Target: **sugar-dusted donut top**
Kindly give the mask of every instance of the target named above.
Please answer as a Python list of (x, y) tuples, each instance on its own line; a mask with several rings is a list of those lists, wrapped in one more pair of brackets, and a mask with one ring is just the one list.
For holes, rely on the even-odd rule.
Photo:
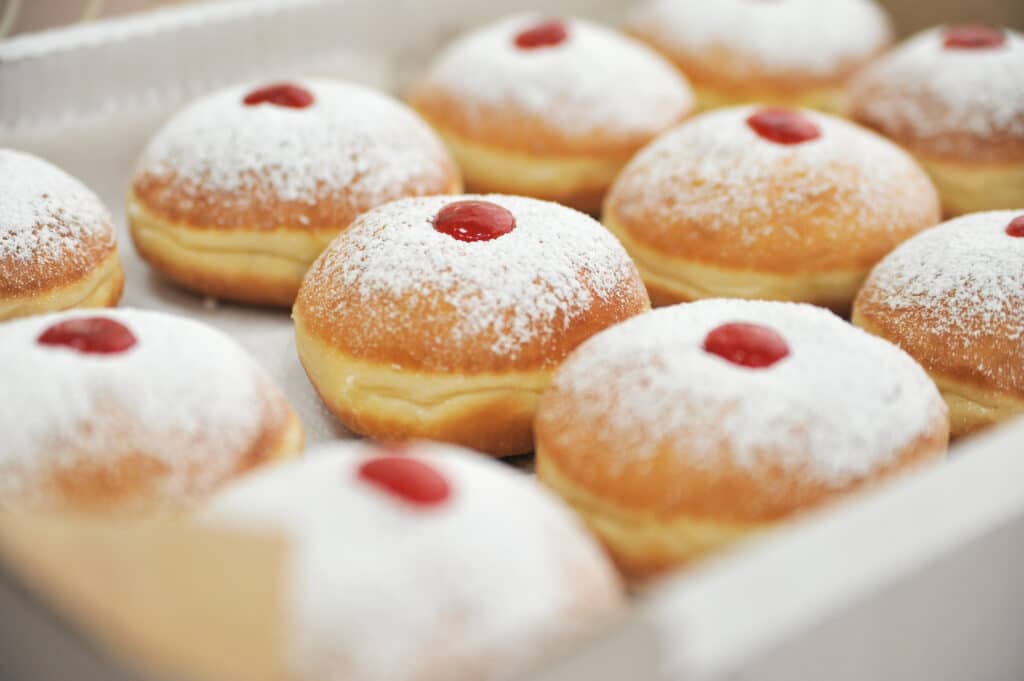
[(852, 84), (850, 96), (853, 117), (918, 150), (939, 155), (1024, 159), (1024, 36), (1012, 30), (1004, 30), (1005, 42), (1002, 46), (978, 49), (952, 49), (944, 47), (945, 27), (924, 31), (912, 37), (864, 71)]
[(80, 182), (52, 164), (29, 154), (9, 149), (0, 149), (0, 295), (30, 294), (49, 287), (69, 284), (91, 272), (116, 246), (114, 227), (109, 213), (97, 196)]
[[(307, 274), (296, 303), (296, 311), (310, 327), (349, 354), (414, 369), (472, 371), (505, 370), (520, 362), (548, 367), (556, 365), (576, 345), (597, 330), (644, 309), (649, 303), (635, 267), (617, 240), (591, 217), (551, 202), (500, 195), (426, 198), (397, 200), (362, 215), (326, 249)], [(481, 200), (506, 208), (517, 222), (514, 230), (490, 241), (464, 242), (435, 229), (433, 221), (441, 209), (454, 201)]]
[[(166, 471), (152, 495), (155, 506), (177, 507), (208, 492), (238, 466), (268, 426), (285, 418), (285, 402), (264, 373), (235, 341), (203, 323), (161, 313), (130, 309), (76, 311), (25, 318), (0, 324), (0, 381), (8, 395), (0, 414), (3, 443), (0, 447), (0, 500), (14, 500), (19, 507), (47, 506), (60, 492), (52, 486), (80, 467), (92, 471), (106, 468), (114, 472), (125, 459)], [(83, 317), (104, 317), (121, 323), (137, 338), (134, 346), (117, 354), (87, 354), (62, 346), (38, 344), (41, 333), (60, 321)]]
[(388, 96), (359, 85), (338, 81), (301, 79), (293, 82), (313, 94), (313, 103), (301, 109), (265, 103), (247, 106), (242, 100), (260, 84), (233, 87), (201, 99), (171, 118), (149, 143), (138, 162), (133, 189), (144, 197), (149, 209), (200, 226), (242, 226), (271, 229), (280, 225), (284, 214), (302, 226), (338, 230), (358, 212), (393, 198), (450, 191), (457, 174), (439, 139), (414, 112)]
[(630, 28), (685, 63), (692, 60), (713, 62), (716, 69), (724, 69), (733, 77), (778, 74), (831, 77), (859, 64), (886, 45), (890, 36), (890, 27), (884, 12), (872, 0), (650, 0), (635, 10), (629, 21)]
[(692, 107), (692, 97), (687, 83), (670, 64), (642, 44), (593, 23), (577, 19), (564, 19), (568, 37), (561, 44), (525, 50), (516, 45), (517, 34), (546, 20), (542, 14), (522, 14), (506, 18), (463, 35), (440, 54), (413, 91), (412, 102), (436, 123), (477, 141), (528, 151), (556, 153), (572, 150), (628, 154), (652, 136), (682, 118)]
[[(625, 486), (660, 467), (678, 477), (674, 482), (663, 481), (646, 502), (657, 507), (687, 502), (687, 470), (713, 488), (724, 480), (741, 480), (742, 495), (726, 484), (720, 498), (701, 501), (725, 517), (761, 514), (789, 506), (793, 498), (818, 496), (820, 490), (843, 489), (899, 463), (916, 442), (934, 431), (945, 417), (945, 405), (925, 371), (894, 345), (857, 329), (826, 310), (803, 304), (721, 299), (662, 308), (619, 324), (584, 343), (562, 366), (541, 405), (537, 425), (541, 446), (558, 454), (558, 466), (578, 479), (622, 480)], [(721, 325), (735, 322), (758, 324), (777, 332), (788, 348), (789, 354), (766, 368), (747, 368), (703, 349), (708, 334)]]
[(1020, 350), (1024, 335), (1024, 237), (1009, 236), (1006, 231), (1011, 220), (1024, 215), (1024, 210), (975, 213), (957, 218), (924, 232), (899, 247), (875, 268), (856, 303), (869, 325), (902, 346), (929, 369), (982, 386), (992, 386), (1024, 393), (1024, 361)]
[(820, 130), (821, 136), (795, 145), (779, 144), (759, 136), (746, 122), (757, 107), (735, 107), (708, 112), (686, 122), (652, 142), (630, 162), (611, 189), (604, 212), (634, 239), (664, 253), (703, 262), (781, 272), (825, 271), (832, 269), (856, 270), (873, 264), (900, 242), (939, 219), (938, 197), (929, 179), (908, 154), (880, 136), (835, 117), (806, 110), (796, 110)]
[[(283, 532), (292, 546), (286, 608), (289, 653), (300, 678), (405, 681), (445, 678), (503, 679), (558, 640), (582, 627), (593, 614), (610, 611), (617, 602), (617, 588), (609, 564), (569, 512), (527, 477), (466, 450), (446, 445), (418, 444), (384, 448), (351, 442), (325, 446), (299, 461), (266, 469), (225, 488), (203, 513), (203, 520), (215, 524)], [(448, 483), (448, 497), (433, 505), (415, 505), (359, 477), (362, 464), (382, 455), (408, 456), (429, 466)]]

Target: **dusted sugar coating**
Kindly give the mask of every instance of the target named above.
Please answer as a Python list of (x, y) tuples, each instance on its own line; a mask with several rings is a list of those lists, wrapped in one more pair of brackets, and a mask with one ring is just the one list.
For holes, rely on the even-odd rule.
[(594, 625), (621, 605), (618, 585), (610, 565), (570, 512), (527, 477), (454, 446), (420, 444), (409, 445), (404, 456), (432, 469), (449, 484), (449, 496), (439, 505), (416, 507), (365, 482), (359, 473), (367, 464), (395, 454), (364, 443), (338, 443), (313, 452), (301, 463), (278, 466), (240, 481), (220, 494), (201, 517), (211, 524), (283, 531), (292, 548), (286, 593), (284, 629), (293, 678), (314, 681), (433, 681), (437, 679), (507, 679)]
[(726, 89), (747, 89), (761, 87), (805, 88), (813, 85), (839, 83), (890, 42), (891, 31), (885, 13), (870, 0), (724, 0), (704, 1), (682, 0), (649, 0), (634, 11), (627, 27), (674, 60), (697, 85), (711, 84)]
[(904, 348), (929, 370), (980, 389), (992, 389), (1024, 396), (1024, 359), (1020, 353), (1024, 336), (1024, 240), (1007, 234), (1007, 229), (1024, 210), (977, 213), (951, 220), (918, 236), (898, 248), (875, 268), (855, 304), (858, 321)]
[[(713, 300), (663, 308), (621, 323), (587, 341), (564, 363), (539, 407), (536, 429), (539, 450), (564, 479), (598, 497), (627, 509), (730, 522), (763, 523), (818, 504), (943, 450), (948, 429), (945, 405), (925, 372), (897, 347), (851, 326), (828, 311), (805, 304), (725, 300)], [(704, 350), (705, 337), (723, 323), (752, 323), (774, 330), (787, 344), (789, 353), (769, 367), (748, 369)]]
[(116, 250), (116, 241), (112, 218), (97, 196), (77, 180), (50, 163), (28, 154), (8, 149), (0, 149), (0, 296), (25, 295), (72, 283), (84, 278)]
[(313, 231), (342, 229), (360, 212), (396, 197), (449, 192), (458, 175), (441, 143), (425, 123), (403, 105), (385, 95), (355, 84), (323, 80), (304, 80), (294, 84), (308, 90), (315, 99), (309, 106), (295, 108), (266, 104), (247, 106), (242, 100), (259, 85), (233, 87), (200, 100), (173, 117), (144, 150), (137, 167), (132, 189), (148, 210), (166, 219), (187, 223), (194, 228), (241, 228), (271, 231), (284, 225)]
[[(399, 200), (364, 214), (329, 246), (308, 273), (295, 305), (307, 326), (334, 346), (355, 357), (382, 361), (402, 367), (439, 371), (479, 372), (517, 368), (553, 368), (582, 340), (608, 324), (643, 310), (647, 299), (635, 268), (616, 239), (590, 217), (556, 204), (521, 197), (472, 195), (458, 198), (440, 196)], [(464, 242), (434, 228), (434, 218), (451, 202), (486, 201), (508, 210), (515, 219), (515, 228), (500, 237), (485, 241)]]
[(1008, 29), (1002, 30), (1006, 41), (1001, 45), (974, 49), (952, 48), (945, 45), (946, 28), (940, 27), (922, 32), (912, 37), (860, 74), (850, 86), (851, 117), (889, 136), (916, 153), (953, 160), (986, 161), (1024, 161), (1024, 35)]
[[(4, 323), (0, 335), (0, 383), (13, 391), (0, 412), (3, 445), (0, 449), (0, 507), (9, 510), (77, 508), (81, 509), (166, 510), (183, 507), (206, 495), (236, 473), (262, 462), (278, 447), (293, 414), (278, 389), (235, 341), (202, 323), (161, 313), (125, 309), (102, 312), (78, 312), (36, 316)], [(102, 318), (127, 328), (136, 342), (114, 354), (88, 353), (72, 347), (38, 342), (53, 327), (89, 318)]]
[(627, 157), (640, 145), (687, 114), (693, 106), (688, 84), (670, 65), (644, 46), (598, 25), (576, 19), (563, 20), (567, 36), (558, 44), (526, 49), (517, 45), (517, 36), (545, 21), (540, 15), (515, 15), (466, 34), (446, 48), (411, 92), (410, 101), (434, 124), (465, 139), (536, 155), (567, 155)]
[(818, 137), (793, 145), (777, 144), (758, 135), (746, 121), (758, 109), (739, 107), (708, 112), (681, 125), (649, 144), (627, 166), (608, 195), (605, 213), (632, 239), (663, 254), (710, 265), (772, 273), (801, 273), (867, 269), (908, 237), (939, 221), (938, 195), (927, 176), (905, 152), (883, 138), (837, 118), (805, 110), (799, 111), (821, 131)]

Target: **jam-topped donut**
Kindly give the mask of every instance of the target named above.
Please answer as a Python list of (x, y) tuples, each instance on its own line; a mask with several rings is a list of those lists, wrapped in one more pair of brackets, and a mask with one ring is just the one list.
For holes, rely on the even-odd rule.
[(74, 311), (15, 320), (0, 326), (0, 383), (13, 391), (0, 412), (3, 445), (0, 449), (0, 509), (19, 511), (80, 511), (102, 513), (142, 513), (172, 511), (188, 507), (233, 477), (270, 460), (294, 454), (301, 450), (302, 428), (282, 394), (266, 375), (233, 340), (204, 324), (161, 313), (126, 309), (106, 311)]
[(119, 260), (114, 226), (110, 214), (98, 197), (77, 180), (53, 165), (29, 154), (9, 149), (0, 149), (0, 320), (73, 308), (106, 307), (116, 305), (123, 291), (124, 277)]
[(689, 113), (692, 99), (687, 83), (670, 65), (643, 45), (583, 20), (519, 15), (476, 30), (459, 39), (440, 55), (409, 94), (411, 103), (440, 133), (454, 153), (471, 191), (517, 194), (553, 200), (596, 215), (603, 195), (622, 166), (639, 148)]
[(701, 109), (750, 103), (766, 103), (808, 107), (833, 112), (840, 111), (844, 84), (849, 77), (887, 47), (892, 37), (885, 12), (872, 0), (648, 0), (632, 13), (626, 25), (629, 31), (667, 56), (692, 81)]
[(849, 115), (856, 121), (881, 132), (912, 152), (932, 177), (940, 193), (945, 213), (950, 216), (976, 211), (1024, 207), (1024, 35), (1008, 29), (974, 24), (934, 28), (912, 37), (860, 74), (851, 84)]
[(536, 402), (555, 368), (574, 347), (597, 331), (649, 308), (648, 298), (634, 266), (616, 240), (594, 220), (571, 209), (552, 203), (517, 196), (465, 196), (404, 199), (365, 213), (330, 245), (306, 275), (294, 308), (298, 351), (307, 373), (329, 408), (353, 431), (380, 439), (397, 440), (419, 437), (453, 442), (496, 455), (520, 454), (532, 449), (531, 424)]
[(909, 155), (880, 136), (831, 116), (798, 109), (741, 107), (704, 113), (654, 141), (631, 161), (610, 191), (604, 213), (605, 226), (618, 236), (635, 260), (656, 305), (723, 296), (818, 303), (845, 314), (870, 268), (902, 241), (939, 221), (939, 205), (934, 186)]
[(626, 575), (638, 579), (658, 574), (943, 454), (949, 437), (946, 406), (927, 374), (901, 350), (846, 323), (825, 309), (804, 304), (730, 300), (710, 300), (656, 310), (602, 332), (579, 347), (559, 370), (537, 409), (537, 476), (574, 506), (609, 548)]
[(289, 541), (289, 568), (285, 575), (283, 629), (289, 678), (299, 681), (435, 681), (439, 679), (496, 680), (510, 678), (606, 619), (621, 606), (620, 586), (612, 566), (572, 513), (525, 475), (455, 447), (429, 444), (382, 448), (351, 442), (322, 447), (300, 462), (283, 464), (249, 476), (221, 492), (200, 517), (214, 526), (282, 532)]
[(1021, 353), (1021, 340), (1024, 336), (1024, 209), (1015, 211), (997, 211), (966, 215), (926, 231), (899, 247), (876, 267), (855, 302), (853, 320), (857, 325), (896, 344), (920, 362), (930, 374), (949, 405), (952, 433), (954, 437), (1024, 414), (1024, 357)]
[(231, 88), (198, 101), (171, 119), (144, 150), (132, 182), (128, 208), (129, 226), (138, 251), (156, 269), (181, 286), (211, 296), (254, 304), (291, 305), (305, 271), (331, 239), (364, 210), (400, 197), (459, 192), (462, 184), (455, 167), (439, 139), (415, 113), (387, 96), (353, 84), (320, 80)]

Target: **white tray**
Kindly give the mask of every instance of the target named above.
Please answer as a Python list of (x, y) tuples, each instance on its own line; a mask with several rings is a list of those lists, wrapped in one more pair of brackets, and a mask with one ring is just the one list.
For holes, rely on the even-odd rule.
[[(634, 609), (604, 636), (530, 677), (540, 681), (787, 679), (897, 679), (911, 681), (1024, 679), (1024, 534), (1024, 425), (1010, 427), (961, 447), (948, 465), (902, 480), (744, 546), (667, 583), (639, 601)], [(615, 20), (627, 0), (521, 2), (514, 0), (252, 0), (181, 8), (0, 42), (0, 144), (41, 154), (84, 180), (106, 201), (119, 225), (127, 283), (123, 304), (168, 310), (201, 318), (236, 336), (285, 388), (303, 420), (310, 444), (349, 435), (322, 409), (296, 358), (288, 313), (224, 305), (213, 307), (160, 281), (136, 256), (124, 231), (123, 197), (135, 158), (148, 137), (166, 116), (195, 95), (237, 80), (302, 75), (345, 77), (397, 91), (422, 59), (456, 31), (518, 8)]]

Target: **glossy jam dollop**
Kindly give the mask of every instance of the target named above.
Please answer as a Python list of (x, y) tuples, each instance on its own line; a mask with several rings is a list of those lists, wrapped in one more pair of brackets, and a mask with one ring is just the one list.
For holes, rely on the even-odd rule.
[(988, 49), (1000, 47), (1006, 43), (1006, 37), (1004, 32), (997, 28), (983, 24), (967, 24), (948, 27), (943, 34), (943, 46), (950, 49)]
[(789, 347), (783, 338), (773, 329), (753, 323), (736, 322), (722, 325), (711, 331), (705, 339), (703, 346), (704, 350), (734, 364), (750, 368), (765, 368), (770, 367), (790, 354)]
[(557, 46), (565, 41), (568, 37), (568, 28), (564, 21), (556, 20), (548, 20), (520, 32), (515, 38), (515, 45), (521, 49), (532, 49)]
[(408, 456), (390, 455), (371, 459), (363, 463), (358, 470), (359, 478), (385, 492), (413, 505), (424, 507), (436, 506), (446, 501), (451, 493), (450, 485), (442, 475), (429, 465), (419, 460)]
[(42, 345), (67, 347), (88, 354), (114, 354), (126, 351), (137, 344), (137, 340), (133, 333), (121, 323), (111, 319), (102, 317), (89, 317), (65, 320), (48, 328), (38, 337), (37, 342)]
[(310, 106), (314, 101), (313, 93), (299, 86), (288, 83), (280, 83), (266, 86), (248, 93), (242, 101), (246, 106), (254, 106), (267, 103), (290, 108), (304, 108)]
[(1006, 229), (1006, 233), (1010, 236), (1015, 237), (1024, 237), (1024, 215), (1021, 215), (1011, 220)]
[(434, 229), (461, 241), (468, 242), (489, 241), (509, 233), (515, 228), (516, 222), (513, 214), (503, 207), (487, 201), (475, 200), (466, 200), (449, 203), (436, 215), (433, 221)]
[(769, 107), (761, 109), (749, 116), (746, 120), (748, 126), (761, 137), (774, 143), (786, 145), (794, 145), (812, 140), (821, 136), (821, 131), (813, 121), (801, 112), (784, 108)]

